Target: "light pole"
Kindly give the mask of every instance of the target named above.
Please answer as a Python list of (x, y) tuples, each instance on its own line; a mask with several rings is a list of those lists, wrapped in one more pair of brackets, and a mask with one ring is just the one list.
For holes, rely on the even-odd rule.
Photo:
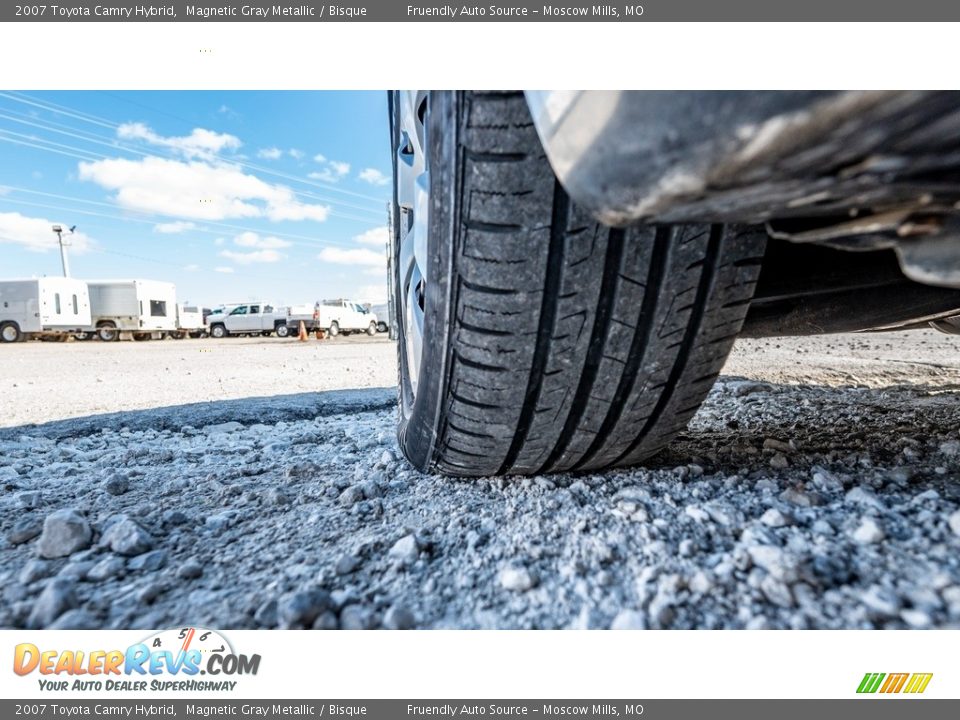
[[(54, 225), (52, 229), (57, 234), (62, 264), (63, 274), (64, 277), (70, 277), (70, 271), (67, 250), (65, 249), (69, 246), (69, 242), (64, 242), (62, 235), (63, 231), (61, 225)], [(75, 231), (76, 225), (69, 228), (70, 235)]]

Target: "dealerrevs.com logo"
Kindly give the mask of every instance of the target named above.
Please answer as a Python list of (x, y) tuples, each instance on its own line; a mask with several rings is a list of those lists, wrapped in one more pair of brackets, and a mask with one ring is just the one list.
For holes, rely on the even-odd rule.
[(868, 673), (864, 675), (857, 689), (857, 694), (872, 694), (876, 693), (887, 694), (920, 694), (924, 692), (932, 679), (933, 673)]
[(262, 656), (236, 653), (227, 639), (217, 631), (196, 627), (185, 627), (163, 631), (123, 650), (45, 649), (30, 643), (22, 643), (15, 646), (13, 670), (17, 676), (38, 675), (39, 688), (44, 691), (118, 691), (123, 692), (164, 691), (233, 691), (238, 683), (233, 677), (257, 675)]

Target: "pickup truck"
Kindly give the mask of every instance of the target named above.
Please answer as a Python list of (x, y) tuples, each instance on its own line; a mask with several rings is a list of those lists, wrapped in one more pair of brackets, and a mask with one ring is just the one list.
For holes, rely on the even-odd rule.
[(317, 302), (314, 306), (293, 306), (287, 309), (287, 330), (290, 335), (298, 332), (300, 322), (303, 322), (308, 331), (323, 329), (329, 336), (334, 337), (342, 333), (365, 332), (369, 335), (375, 335), (378, 329), (377, 316), (358, 303), (343, 299)]
[(277, 309), (268, 304), (255, 303), (243, 304), (211, 314), (207, 319), (210, 335), (214, 338), (222, 338), (232, 335), (259, 335), (268, 336), (275, 332), (278, 337), (286, 337), (288, 333), (287, 313), (285, 308)]

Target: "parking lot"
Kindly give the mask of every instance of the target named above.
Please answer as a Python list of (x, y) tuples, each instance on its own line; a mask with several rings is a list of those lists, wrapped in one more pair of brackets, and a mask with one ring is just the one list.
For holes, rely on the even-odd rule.
[(0, 417), (0, 427), (107, 413), (249, 397), (286, 395), (335, 389), (381, 387), (396, 384), (395, 349), (384, 333), (373, 337), (361, 334), (320, 341), (299, 342), (294, 338), (265, 337), (105, 343), (98, 341), (60, 343), (32, 342), (0, 347), (0, 391), (4, 399), (4, 410)]

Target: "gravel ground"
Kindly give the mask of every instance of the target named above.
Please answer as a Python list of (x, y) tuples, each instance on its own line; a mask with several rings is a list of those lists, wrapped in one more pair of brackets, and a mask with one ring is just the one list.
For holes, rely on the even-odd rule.
[[(739, 342), (721, 380), (684, 436), (646, 468), (598, 474), (458, 481), (418, 474), (396, 457), (392, 388), (289, 394), (307, 388), (390, 384), (394, 370), (391, 344), (382, 341), (300, 346), (269, 341), (206, 343), (221, 355), (186, 382), (191, 389), (223, 376), (224, 356), (236, 378), (249, 377), (248, 398), (210, 391), (201, 403), (186, 406), (186, 389), (167, 385), (148, 410), (117, 412), (146, 400), (90, 398), (100, 384), (118, 382), (95, 344), (26, 345), (0, 351), (4, 383), (20, 383), (74, 350), (98, 356), (56, 387), (46, 380), (34, 407), (5, 416), (0, 443), (0, 627), (157, 628), (189, 622), (215, 627), (418, 628), (960, 628), (960, 463), (958, 338), (925, 332)], [(138, 360), (125, 383), (155, 377), (171, 343), (127, 344)], [(261, 376), (282, 362), (297, 384)], [(233, 369), (257, 357), (268, 358), (243, 372)], [(95, 411), (94, 417), (45, 422)]]

